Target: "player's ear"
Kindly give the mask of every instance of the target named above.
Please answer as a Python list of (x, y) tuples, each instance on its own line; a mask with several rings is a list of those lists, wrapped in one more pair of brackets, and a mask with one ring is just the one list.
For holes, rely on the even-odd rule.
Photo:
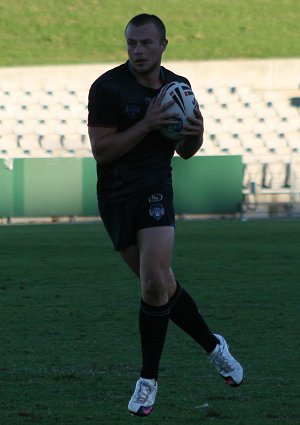
[(163, 39), (161, 42), (161, 51), (164, 52), (167, 46), (168, 42), (168, 41), (167, 39)]

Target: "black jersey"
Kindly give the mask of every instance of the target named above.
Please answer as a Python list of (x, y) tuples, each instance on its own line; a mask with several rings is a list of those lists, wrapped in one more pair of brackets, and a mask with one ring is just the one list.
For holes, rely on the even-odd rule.
[[(132, 149), (120, 158), (103, 165), (97, 164), (98, 186), (97, 184), (98, 194), (103, 193), (112, 201), (117, 201), (125, 199), (144, 188), (164, 183), (171, 183), (171, 161), (174, 154), (175, 143), (164, 137), (159, 131), (152, 131)], [(92, 85), (89, 92), (88, 113), (88, 127), (116, 127), (118, 132), (128, 129), (144, 117), (149, 103), (159, 93), (160, 89), (153, 89), (140, 85), (130, 70), (129, 61), (101, 75)], [(161, 66), (162, 86), (173, 81), (181, 81), (189, 84), (187, 79), (177, 75)]]

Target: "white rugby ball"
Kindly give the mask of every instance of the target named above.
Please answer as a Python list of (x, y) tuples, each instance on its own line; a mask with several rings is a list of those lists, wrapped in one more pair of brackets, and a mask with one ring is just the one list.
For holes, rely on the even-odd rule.
[(182, 129), (183, 125), (190, 123), (187, 118), (189, 116), (195, 116), (194, 111), (198, 104), (194, 94), (190, 86), (185, 83), (175, 81), (166, 85), (161, 89), (160, 94), (165, 92), (165, 94), (162, 100), (162, 105), (172, 100), (176, 102), (168, 108), (165, 112), (174, 113), (174, 112), (178, 113), (178, 117), (171, 119), (169, 124), (164, 125), (159, 131), (166, 137), (172, 140), (179, 140), (183, 137), (179, 133)]

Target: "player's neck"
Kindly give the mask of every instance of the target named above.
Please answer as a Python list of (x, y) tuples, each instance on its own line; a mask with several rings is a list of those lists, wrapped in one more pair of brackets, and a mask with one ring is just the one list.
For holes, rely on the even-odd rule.
[(133, 70), (132, 71), (138, 83), (144, 86), (154, 89), (158, 89), (160, 88), (162, 84), (161, 75), (161, 71), (160, 66), (148, 73), (142, 74), (144, 73), (138, 73)]
[(154, 89), (158, 89), (161, 87), (161, 83), (160, 74), (158, 71), (158, 73), (154, 75), (153, 73), (149, 75), (145, 75), (137, 76), (137, 80), (141, 85)]

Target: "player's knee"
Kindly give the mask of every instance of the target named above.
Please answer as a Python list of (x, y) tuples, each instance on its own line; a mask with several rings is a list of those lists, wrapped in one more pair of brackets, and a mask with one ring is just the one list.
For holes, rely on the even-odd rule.
[(157, 275), (153, 275), (145, 279), (142, 283), (142, 293), (144, 301), (152, 305), (161, 305), (166, 303), (168, 299), (168, 290), (167, 281), (161, 277)]

